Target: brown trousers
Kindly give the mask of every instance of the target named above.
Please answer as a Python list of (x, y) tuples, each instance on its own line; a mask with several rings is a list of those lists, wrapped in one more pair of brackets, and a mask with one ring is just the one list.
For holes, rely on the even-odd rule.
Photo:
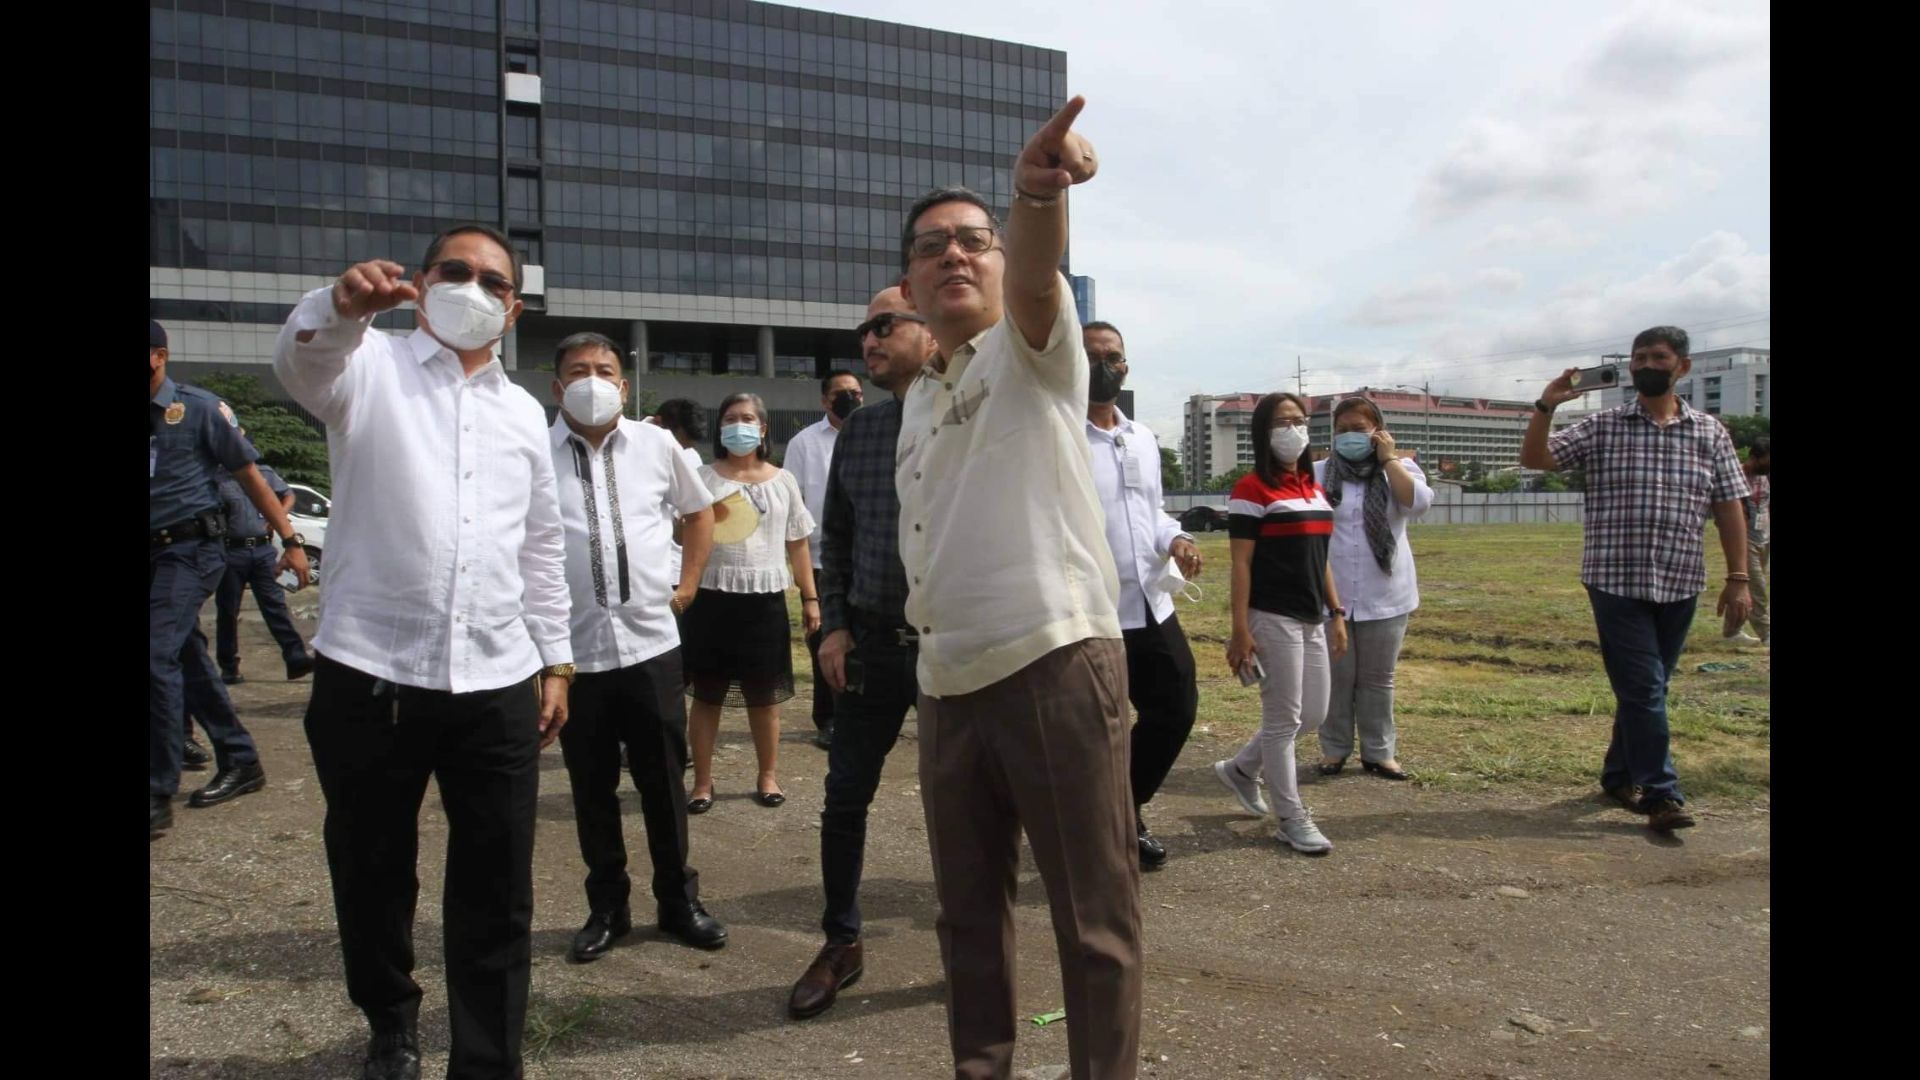
[(1071, 1073), (1075, 1080), (1131, 1080), (1136, 1076), (1141, 1004), (1142, 956), (1137, 842), (1129, 770), (1126, 661), (1122, 639), (1088, 639), (1053, 651), (1006, 679), (966, 695), (918, 698), (920, 778), (940, 911), (936, 925), (947, 982), (947, 1012), (957, 1080), (1005, 1080), (1010, 1075), (1016, 1026), (1013, 906), (1023, 826), (1048, 895), (1062, 973)]

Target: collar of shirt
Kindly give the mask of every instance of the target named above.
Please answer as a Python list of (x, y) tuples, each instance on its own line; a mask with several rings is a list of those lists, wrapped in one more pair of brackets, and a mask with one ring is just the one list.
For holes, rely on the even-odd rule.
[[(416, 328), (414, 332), (404, 339), (404, 344), (416, 361), (423, 365), (444, 354), (465, 379), (464, 366), (458, 354), (436, 339), (423, 328)], [(476, 380), (486, 377), (504, 379), (504, 367), (496, 344), (491, 360), (469, 378)]]
[(967, 362), (978, 350), (980, 344), (999, 323), (995, 323), (981, 330), (956, 349), (951, 357), (945, 356), (935, 356), (941, 365), (938, 369), (931, 363), (924, 367), (919, 378), (928, 379), (958, 378), (965, 368)]
[(1113, 412), (1119, 420), (1112, 429), (1102, 429), (1089, 418), (1085, 423), (1089, 434), (1112, 440), (1117, 436), (1124, 437), (1133, 435), (1134, 424), (1116, 404)]
[(625, 416), (621, 416), (618, 422), (597, 448), (589, 440), (572, 429), (563, 410), (557, 412), (550, 428), (550, 433), (553, 444), (556, 448), (569, 439), (577, 441), (591, 453), (601, 453), (610, 445), (616, 446), (627, 437), (627, 425), (641, 423)]
[(1680, 423), (1692, 423), (1707, 415), (1696, 410), (1684, 399), (1678, 399), (1678, 409), (1672, 418), (1663, 423), (1644, 407), (1640, 398), (1636, 396), (1623, 410), (1624, 415), (1641, 417), (1657, 429)]
[(163, 408), (173, 403), (177, 396), (177, 387), (174, 381), (170, 377), (164, 377), (157, 392), (151, 397), (152, 404)]

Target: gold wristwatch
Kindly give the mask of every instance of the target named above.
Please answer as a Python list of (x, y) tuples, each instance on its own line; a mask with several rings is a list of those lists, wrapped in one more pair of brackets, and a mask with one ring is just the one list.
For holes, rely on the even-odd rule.
[(541, 676), (546, 677), (558, 677), (566, 679), (570, 686), (576, 675), (576, 664), (570, 663), (544, 666), (541, 670)]

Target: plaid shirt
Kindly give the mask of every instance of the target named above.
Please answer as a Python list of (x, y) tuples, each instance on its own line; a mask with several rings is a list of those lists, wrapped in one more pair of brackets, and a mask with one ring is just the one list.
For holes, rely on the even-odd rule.
[(1730, 436), (1716, 419), (1681, 402), (1678, 417), (1659, 427), (1636, 399), (1626, 405), (1592, 415), (1550, 436), (1548, 446), (1559, 468), (1586, 467), (1584, 542), (1581, 579), (1586, 586), (1623, 597), (1666, 603), (1696, 596), (1707, 587), (1703, 535), (1711, 504), (1740, 500), (1750, 493)]
[(828, 478), (821, 538), (821, 569), (818, 585), (822, 606), (822, 634), (850, 627), (851, 607), (904, 626), (904, 607), (908, 593), (907, 575), (899, 553), (898, 528), (900, 505), (895, 480), (895, 452), (902, 421), (901, 402), (890, 395), (883, 401), (858, 409), (844, 421), (837, 439)]

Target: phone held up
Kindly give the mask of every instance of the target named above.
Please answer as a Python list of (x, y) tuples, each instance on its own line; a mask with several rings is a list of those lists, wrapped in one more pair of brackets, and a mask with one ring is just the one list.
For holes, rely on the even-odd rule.
[(1572, 374), (1570, 385), (1575, 391), (1583, 393), (1616, 385), (1619, 380), (1618, 366), (1606, 364), (1592, 367), (1579, 369)]

